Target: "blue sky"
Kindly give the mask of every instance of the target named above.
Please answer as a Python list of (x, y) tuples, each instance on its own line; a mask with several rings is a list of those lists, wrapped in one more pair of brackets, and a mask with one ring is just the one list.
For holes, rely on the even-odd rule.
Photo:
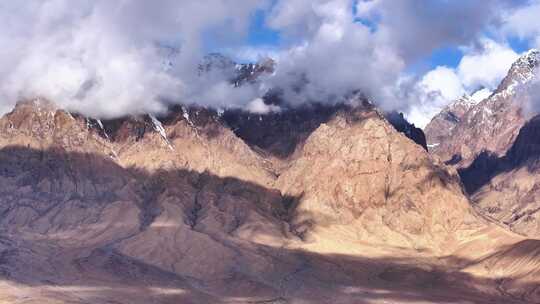
[[(321, 71), (332, 73), (339, 77), (344, 76), (343, 83), (355, 79), (360, 86), (364, 85), (369, 89), (382, 83), (368, 84), (373, 76), (380, 77), (394, 73), (394, 84), (403, 79), (413, 79), (407, 90), (397, 93), (407, 95), (410, 100), (404, 101), (395, 96), (389, 97), (375, 91), (376, 99), (385, 100), (392, 107), (416, 109), (417, 114), (408, 116), (421, 126), (444, 105), (465, 94), (473, 95), (479, 90), (494, 90), (518, 56), (539, 43), (540, 39), (536, 38), (535, 13), (540, 7), (540, 1), (473, 0), (453, 1), (432, 0), (422, 3), (412, 0), (349, 1), (345, 0), (319, 1), (290, 0), (280, 2), (285, 9), (282, 18), (289, 18), (279, 29), (287, 32), (290, 22), (297, 25), (298, 21), (290, 18), (306, 18), (302, 21), (309, 24), (314, 20), (305, 17), (313, 13), (326, 28), (324, 34), (331, 33), (337, 23), (349, 35), (346, 39), (362, 39), (363, 35), (351, 29), (351, 25), (357, 23), (367, 26), (375, 38), (356, 42), (340, 42), (347, 51), (341, 52), (331, 47), (321, 52), (316, 51), (312, 61), (307, 60), (301, 68), (311, 70), (314, 79), (320, 80)], [(256, 11), (251, 17), (248, 35), (238, 48), (249, 49), (250, 59), (256, 50), (287, 50), (296, 43), (303, 42), (283, 38), (284, 34), (267, 26), (267, 18), (275, 18), (271, 9)], [(376, 63), (374, 70), (364, 68), (377, 60), (377, 51), (372, 52), (369, 46), (380, 42), (380, 37), (385, 41), (382, 50), (388, 45), (398, 58), (393, 63), (397, 66), (404, 63), (399, 72), (390, 65), (381, 70), (376, 66), (386, 63)], [(312, 48), (318, 38), (301, 26), (293, 30), (293, 37), (307, 40)], [(315, 12), (308, 12), (310, 6), (306, 3), (317, 3)], [(342, 65), (332, 65), (333, 61), (340, 62), (340, 56), (346, 57)], [(335, 15), (329, 16), (325, 12), (339, 7)], [(348, 69), (357, 71), (358, 75), (340, 72)], [(227, 54), (240, 55), (233, 46)], [(348, 5), (351, 14), (344, 14), (339, 9), (347, 10)], [(431, 97), (436, 95), (442, 96), (436, 102)], [(323, 52), (328, 55), (324, 58), (316, 57)], [(327, 79), (316, 87), (328, 85)], [(304, 10), (307, 15), (294, 13)], [(320, 64), (319, 70), (310, 67)], [(355, 58), (366, 56), (366, 61)], [(340, 16), (340, 21), (334, 20), (335, 16)], [(347, 62), (355, 62), (353, 67)], [(337, 83), (336, 87), (341, 87), (342, 83)], [(343, 21), (343, 17), (352, 19)], [(395, 58), (389, 55), (389, 61)], [(327, 6), (328, 2), (336, 4)], [(362, 7), (356, 4), (367, 4)], [(379, 35), (382, 28), (384, 34)]]
[(281, 41), (281, 36), (279, 32), (271, 29), (265, 24), (268, 11), (264, 10), (257, 10), (252, 18), (247, 39), (247, 44), (254, 47), (261, 46), (269, 46), (278, 47)]
[[(261, 10), (256, 11), (251, 18), (251, 22), (246, 40), (241, 43), (244, 47), (256, 48), (279, 49), (284, 43), (280, 32), (269, 28), (266, 24), (266, 20), (269, 10)], [(422, 73), (441, 66), (457, 67), (464, 54), (459, 46), (448, 46), (441, 48), (435, 49), (432, 53), (407, 67), (407, 71), (414, 73)], [(526, 39), (522, 39), (515, 37), (508, 37), (507, 43), (516, 53), (522, 53), (530, 49), (532, 44)], [(377, 25), (370, 20), (357, 18), (355, 21), (363, 24), (375, 30)], [(221, 45), (217, 44), (208, 43), (207, 47), (213, 51), (220, 51)], [(357, 14), (354, 4), (352, 8), (353, 14)]]
[[(265, 24), (266, 11), (258, 11), (252, 19), (252, 21), (246, 43), (249, 47), (266, 47), (279, 48), (282, 41), (281, 36), (279, 32), (268, 28)], [(441, 48), (435, 50), (428, 56), (420, 60), (415, 64), (408, 67), (409, 71), (414, 72), (419, 72), (429, 70), (439, 66), (457, 67), (464, 54), (462, 50), (457, 46), (451, 46), (447, 47)], [(521, 39), (516, 37), (510, 37), (507, 42), (510, 47), (518, 53), (523, 53), (531, 48), (530, 42), (525, 39)], [(362, 21), (363, 25), (369, 23)]]
[[(163, 100), (173, 100), (213, 107), (248, 107), (250, 103), (261, 98), (269, 88), (278, 87), (284, 91), (285, 99), (294, 104), (310, 102), (335, 102), (353, 92), (361, 91), (383, 109), (409, 110), (415, 108), (436, 110), (457, 96), (472, 93), (480, 87), (494, 89), (520, 54), (532, 46), (540, 46), (540, 0), (241, 0), (161, 1), (159, 5), (148, 1), (93, 1), (74, 7), (70, 1), (41, 0), (37, 1), (7, 1), (0, 14), (0, 81), (0, 109), (10, 109), (21, 96), (30, 98), (37, 95), (53, 100), (61, 106), (92, 116), (109, 118), (131, 113), (155, 113), (167, 108)], [(199, 76), (194, 70), (208, 52), (222, 52), (245, 62), (259, 59), (258, 55), (276, 57), (279, 68), (259, 82), (237, 88), (230, 87), (226, 75)], [(154, 48), (169, 44), (179, 49), (173, 68), (164, 70), (161, 64), (163, 52)], [(81, 90), (87, 90), (83, 102), (72, 96), (81, 96)], [(437, 101), (433, 100), (434, 93), (445, 97)], [(34, 20), (39, 26), (28, 26), (28, 20)], [(290, 84), (298, 82), (300, 76), (302, 87)], [(424, 119), (432, 114), (421, 112)], [(88, 88), (88, 83), (100, 84)], [(139, 89), (126, 91), (126, 87)]]

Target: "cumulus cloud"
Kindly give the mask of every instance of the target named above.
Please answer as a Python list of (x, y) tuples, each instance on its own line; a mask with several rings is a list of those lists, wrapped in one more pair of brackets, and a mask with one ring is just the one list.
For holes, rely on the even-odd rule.
[(206, 33), (212, 32), (211, 38), (231, 42), (245, 34), (253, 11), (268, 6), (268, 1), (237, 0), (163, 1), (156, 3), (145, 1), (106, 1), (30, 0), (25, 2), (1, 1), (0, 7), (0, 99), (12, 103), (19, 99), (37, 96), (45, 97), (68, 109), (92, 115), (110, 117), (129, 113), (158, 112), (165, 110), (167, 102), (173, 101), (194, 102), (205, 104), (225, 103), (226, 95), (233, 94), (231, 99), (240, 103), (243, 97), (246, 102), (252, 99), (253, 88), (234, 90), (226, 85), (226, 79), (197, 77), (197, 65), (204, 54), (203, 45)]
[[(513, 55), (505, 46), (492, 45), (481, 51), (471, 47), (459, 68), (452, 71), (440, 69), (421, 77), (403, 77), (406, 68), (436, 49), (450, 45), (477, 45), (483, 31), (501, 21), (502, 7), (517, 15), (520, 10), (513, 10), (512, 1), (502, 0), (442, 1), (338, 0), (210, 0), (184, 1), (166, 0), (155, 2), (137, 0), (119, 1), (97, 0), (27, 0), (29, 1), (0, 1), (0, 105), (9, 106), (19, 99), (40, 96), (50, 99), (66, 109), (93, 116), (112, 117), (136, 113), (165, 111), (170, 103), (194, 103), (222, 108), (233, 107), (261, 108), (259, 99), (269, 88), (278, 87), (283, 90), (285, 101), (294, 105), (311, 101), (338, 102), (359, 91), (385, 109), (405, 109), (429, 103), (426, 96), (435, 96), (432, 102), (438, 108), (446, 100), (471, 87), (492, 87), (502, 71), (490, 65), (492, 61), (505, 62)], [(261, 55), (275, 57), (278, 62), (274, 74), (262, 76), (259, 82), (234, 88), (229, 82), (230, 74), (218, 71), (203, 74), (197, 73), (198, 65), (205, 54), (208, 41), (237, 58), (256, 59)], [(266, 26), (278, 32), (282, 39), (280, 45), (253, 47), (244, 43), (252, 18), (260, 9), (266, 12)], [(504, 15), (505, 20), (512, 20), (512, 16)], [(481, 65), (476, 70), (472, 68), (475, 63)]]
[[(404, 110), (424, 103), (411, 96), (418, 96), (418, 89), (427, 87), (425, 83), (414, 84), (412, 80), (403, 81), (405, 68), (439, 48), (447, 46), (481, 45), (482, 31), (500, 21), (502, 8), (511, 7), (512, 1), (496, 0), (458, 2), (444, 1), (419, 2), (412, 0), (399, 1), (381, 0), (354, 1), (340, 0), (281, 0), (276, 4), (267, 23), (273, 28), (281, 32), (290, 41), (299, 41), (281, 55), (275, 77), (269, 80), (274, 85), (290, 88), (286, 92), (286, 99), (294, 104), (310, 101), (336, 101), (354, 91), (360, 91), (384, 109), (397, 109)], [(501, 75), (499, 70), (493, 75), (494, 68), (490, 66), (484, 75), (468, 73), (468, 62), (478, 61), (482, 63), (503, 58), (502, 65), (504, 70), (509, 53), (505, 50), (496, 49), (488, 54), (498, 58), (474, 58), (464, 62), (462, 69), (455, 71), (463, 87), (491, 85)], [(450, 87), (437, 90), (443, 99), (431, 101), (439, 108), (448, 90), (460, 90)], [(467, 53), (471, 56), (476, 55), (471, 47)], [(428, 96), (433, 93), (428, 87)], [(466, 74), (471, 79), (464, 79)], [(426, 81), (432, 76), (427, 75)], [(430, 102), (425, 98), (425, 104)]]
[(412, 99), (411, 104), (412, 104), (407, 113), (407, 118), (416, 125), (422, 128), (426, 126), (433, 117), (452, 100), (455, 100), (462, 96), (466, 93), (461, 80), (454, 69), (448, 67), (440, 66), (429, 72), (418, 82), (414, 86), (411, 90), (412, 92), (409, 98)]
[(224, 54), (238, 62), (244, 62), (251, 63), (263, 61), (266, 59), (270, 58), (275, 61), (280, 61), (281, 51), (277, 47), (273, 46), (266, 46), (243, 46), (221, 50)]
[(345, 0), (326, 1), (322, 0), (309, 1), (301, 0), (278, 1), (271, 14), (268, 23), (273, 29), (278, 30), (291, 39), (295, 39), (297, 43), (286, 49), (280, 57), (275, 75), (267, 81), (272, 85), (283, 88), (286, 101), (297, 104), (309, 101), (341, 101), (344, 96), (358, 90), (367, 95), (379, 97), (384, 88), (394, 83), (404, 65), (403, 60), (383, 43), (377, 42), (377, 34), (372, 32), (368, 27), (355, 21), (351, 7), (351, 1)]
[(540, 48), (540, 0), (531, 0), (525, 6), (521, 6), (514, 9), (505, 14), (504, 19), (504, 25), (503, 29), (509, 34), (513, 34), (522, 39), (527, 40), (532, 40), (535, 47)]
[(465, 92), (462, 81), (453, 69), (443, 66), (439, 66), (425, 75), (420, 82), (419, 85), (423, 87), (428, 91), (435, 91), (440, 92), (441, 97), (447, 100), (455, 99), (463, 95)]
[(370, 20), (377, 23), (377, 31), (386, 38), (386, 43), (394, 45), (397, 50), (407, 61), (416, 60), (420, 56), (426, 55), (437, 48), (454, 45), (465, 45), (478, 38), (480, 33), (489, 26), (498, 22), (501, 17), (500, 13), (505, 8), (512, 5), (512, 1), (494, 0), (446, 1), (427, 1), (405, 0), (396, 1), (390, 0), (359, 0), (356, 9), (359, 18)]
[(423, 128), (434, 116), (450, 103), (465, 95), (471, 95), (472, 101), (480, 101), (486, 98), (496, 89), (500, 82), (507, 74), (512, 63), (520, 56), (507, 45), (497, 43), (491, 39), (482, 38), (477, 46), (463, 48), (464, 54), (456, 68), (440, 66), (427, 73), (410, 89), (412, 93), (408, 96), (410, 106), (406, 113), (407, 118), (417, 125)]
[(516, 52), (506, 45), (497, 43), (493, 40), (483, 39), (480, 48), (476, 49), (467, 49), (464, 57), (460, 61), (457, 71), (464, 86), (470, 90), (474, 90), (480, 88), (488, 88), (493, 90), (497, 87), (499, 83), (506, 75), (511, 65), (519, 56)]
[(278, 112), (282, 111), (280, 107), (276, 105), (266, 104), (262, 98), (257, 98), (247, 104), (246, 108), (249, 112), (257, 114), (266, 114), (274, 112)]

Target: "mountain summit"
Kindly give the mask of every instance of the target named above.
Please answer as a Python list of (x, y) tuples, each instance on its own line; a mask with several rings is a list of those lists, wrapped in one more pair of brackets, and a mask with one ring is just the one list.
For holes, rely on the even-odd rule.
[(404, 135), (414, 133), (407, 127), (402, 134), (368, 102), (350, 106), (316, 106), (286, 110), (266, 116), (234, 111), (222, 113), (199, 107), (177, 106), (164, 116), (147, 115), (104, 121), (68, 113), (41, 99), (20, 103), (13, 111), (0, 119), (1, 247), (2, 298), (11, 301), (30, 298), (43, 303), (86, 303), (91, 302), (156, 303), (354, 303), (367, 297), (380, 304), (405, 294), (420, 303), (472, 301), (520, 303), (540, 301), (536, 286), (540, 270), (534, 263), (540, 244), (513, 234), (477, 215), (463, 191), (458, 175), (433, 159), (422, 146)]
[(516, 138), (520, 129), (531, 115), (525, 111), (527, 106), (526, 92), (531, 83), (537, 78), (538, 70), (540, 63), (540, 52), (536, 50), (531, 50), (519, 58), (511, 67), (507, 75), (492, 95), (476, 104), (465, 102), (461, 99), (449, 105), (425, 127), (428, 144), (432, 147), (431, 151), (445, 161), (460, 159), (460, 167), (468, 166), (478, 154), (485, 150), (500, 156), (504, 155)]
[[(539, 156), (537, 152), (538, 116), (530, 105), (531, 91), (538, 79), (538, 70), (540, 66), (540, 50), (530, 50), (514, 63), (494, 94), (477, 104), (459, 111), (459, 102), (455, 103), (435, 117), (425, 130), (427, 136), (431, 152), (459, 170), (462, 180), (476, 207), (481, 213), (498, 221), (516, 232), (533, 237), (540, 236), (540, 226), (538, 195), (538, 166)], [(451, 122), (447, 119), (452, 113), (455, 117)]]

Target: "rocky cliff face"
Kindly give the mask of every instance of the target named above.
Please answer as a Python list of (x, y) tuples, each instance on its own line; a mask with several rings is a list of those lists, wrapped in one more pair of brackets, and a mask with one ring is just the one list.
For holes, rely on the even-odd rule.
[(235, 62), (230, 58), (219, 53), (213, 53), (206, 56), (201, 64), (199, 64), (199, 75), (216, 72), (222, 74), (227, 77), (232, 84), (237, 87), (242, 85), (247, 82), (255, 82), (261, 75), (274, 73), (275, 63), (272, 59), (268, 58), (263, 59), (256, 63), (246, 63), (240, 64)]
[(502, 224), (519, 233), (533, 237), (540, 236), (538, 196), (537, 163), (539, 159), (537, 142), (539, 120), (528, 107), (528, 88), (536, 81), (540, 62), (540, 51), (533, 50), (528, 52), (513, 64), (508, 74), (493, 95), (464, 112), (457, 123), (449, 132), (444, 132), (440, 117), (445, 115), (444, 111), (435, 118), (425, 131), (429, 139), (441, 143), (430, 150), (449, 164), (458, 168), (465, 187), (480, 212), (497, 220)]
[[(459, 167), (466, 167), (483, 151), (488, 151), (502, 157), (515, 140), (521, 128), (530, 116), (524, 109), (525, 105), (523, 96), (529, 85), (535, 78), (537, 69), (540, 64), (540, 51), (532, 50), (521, 57), (513, 64), (508, 74), (494, 93), (488, 98), (474, 105), (463, 107), (459, 105), (464, 103), (458, 100), (456, 107), (452, 106), (436, 116), (431, 124), (426, 127), (426, 132), (429, 144), (436, 145), (430, 150), (444, 161), (459, 159)], [(458, 123), (447, 123), (448, 119), (443, 119), (448, 113)], [(442, 129), (449, 126), (449, 129)]]
[[(412, 144), (406, 137), (398, 133), (375, 112), (358, 110), (338, 115), (327, 123), (323, 124), (308, 138), (299, 156), (276, 182), (285, 194), (298, 198), (291, 220), (292, 229), (303, 239), (318, 241), (339, 237), (341, 229), (345, 227), (356, 237), (348, 241), (366, 241), (387, 243), (393, 246), (438, 251), (452, 243), (453, 232), (464, 228), (474, 217), (467, 201), (462, 194), (458, 175), (450, 173), (433, 163), (421, 146)], [(445, 196), (447, 201), (438, 200)]]
[[(177, 107), (164, 117), (144, 116), (102, 121), (70, 114), (41, 99), (19, 104), (13, 112), (0, 119), (0, 286), (0, 300), (10, 302), (31, 300), (40, 303), (384, 303), (391, 301), (416, 303), (439, 303), (486, 302), (527, 303), (540, 301), (537, 285), (540, 279), (537, 241), (528, 241), (482, 219), (472, 209), (457, 176), (427, 154), (426, 150), (399, 132), (372, 106), (365, 104), (330, 111), (294, 112), (265, 117), (218, 112), (194, 107)], [(264, 137), (255, 137), (255, 130), (263, 131)], [(293, 154), (280, 158), (282, 151)], [(284, 144), (293, 140), (294, 148)]]
[(385, 117), (388, 121), (396, 130), (415, 142), (426, 150), (428, 150), (426, 136), (422, 129), (418, 128), (413, 124), (409, 123), (405, 118), (403, 114), (395, 111), (385, 113)]
[(540, 134), (540, 117), (536, 116), (524, 125), (512, 146), (503, 158), (492, 155), (486, 155), (483, 165), (478, 158), (471, 167), (462, 170), (462, 175), (466, 184), (476, 186), (468, 190), (473, 194), (473, 199), (482, 212), (506, 225), (515, 232), (533, 237), (540, 236), (540, 205), (539, 188), (540, 182), (538, 178), (540, 155), (540, 144), (537, 139)]
[(461, 123), (466, 113), (477, 104), (477, 101), (472, 99), (469, 95), (465, 95), (444, 108), (440, 113), (436, 115), (426, 127), (424, 131), (428, 140), (429, 149), (433, 152), (438, 152), (440, 144), (450, 139), (449, 138), (453, 130)]

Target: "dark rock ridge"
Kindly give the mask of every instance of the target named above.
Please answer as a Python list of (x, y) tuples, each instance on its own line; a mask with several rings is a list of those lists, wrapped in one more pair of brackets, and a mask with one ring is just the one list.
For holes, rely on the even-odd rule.
[[(195, 126), (208, 126), (211, 122), (215, 124), (221, 124), (230, 129), (240, 138), (250, 145), (279, 158), (290, 157), (309, 135), (323, 123), (327, 122), (340, 111), (352, 110), (352, 106), (341, 104), (328, 105), (315, 103), (294, 107), (284, 107), (281, 111), (264, 114), (256, 114), (240, 109), (233, 109), (220, 112), (210, 108), (194, 106), (172, 106), (168, 114), (155, 117), (163, 126), (173, 125), (180, 120), (186, 120), (186, 116)], [(159, 129), (151, 115), (140, 115), (108, 120), (98, 120), (91, 118), (86, 118), (89, 127), (105, 139), (113, 141), (122, 142), (131, 139), (138, 141), (143, 138), (146, 133), (150, 132), (157, 133)], [(403, 115), (396, 112), (385, 114), (386, 118), (394, 128), (427, 150), (425, 136), (422, 130), (407, 122)], [(205, 132), (213, 132), (208, 128), (204, 127)], [(84, 119), (80, 115), (74, 115), (80, 119)]]
[(397, 131), (402, 133), (419, 145), (423, 147), (427, 151), (428, 149), (427, 144), (426, 137), (422, 129), (416, 127), (405, 119), (403, 113), (396, 112), (390, 112), (385, 114), (386, 119), (388, 120)]
[[(0, 301), (48, 303), (360, 303), (368, 299), (378, 302), (459, 303), (534, 303), (540, 300), (536, 291), (540, 276), (537, 260), (540, 243), (525, 240), (483, 220), (474, 212), (462, 190), (458, 175), (439, 164), (421, 147), (399, 132), (370, 104), (336, 108), (315, 107), (306, 112), (282, 112), (280, 116), (260, 117), (245, 113), (231, 114), (247, 140), (239, 138), (218, 112), (196, 107), (176, 107), (160, 118), (150, 115), (107, 121), (88, 119), (55, 108), (54, 104), (39, 99), (20, 104), (0, 122)], [(288, 140), (300, 139), (291, 158), (275, 158), (270, 140), (260, 142), (246, 130), (254, 126), (262, 130), (268, 125), (270, 138), (281, 133)], [(250, 121), (271, 118), (280, 119), (290, 130), (271, 124), (258, 126)]]
[(470, 166), (459, 170), (460, 175), (467, 190), (481, 212), (500, 221), (516, 232), (533, 237), (538, 237), (540, 233), (540, 178), (538, 178), (540, 171), (540, 116), (535, 116), (521, 128), (518, 136), (506, 155), (500, 157), (487, 151), (480, 154)]
[[(225, 110), (221, 118), (235, 133), (239, 137), (251, 145), (262, 149), (280, 158), (284, 158), (293, 154), (297, 146), (301, 142), (322, 123), (327, 121), (340, 110), (350, 109), (352, 107), (344, 103), (334, 103), (314, 102), (292, 107), (283, 98), (281, 88), (270, 88), (262, 98), (267, 105), (280, 106), (280, 111), (263, 114), (251, 113), (242, 109)], [(223, 72), (229, 75), (230, 81), (235, 86), (240, 86), (246, 83), (254, 83), (262, 76), (273, 73), (276, 63), (270, 58), (264, 59), (257, 63), (236, 64), (232, 59), (218, 53), (206, 55), (203, 62), (199, 67), (199, 74), (203, 75), (215, 70)], [(426, 139), (423, 131), (407, 121), (402, 114), (395, 112), (383, 114), (389, 122), (400, 132), (418, 144), (427, 149)], [(349, 97), (353, 99), (361, 99), (363, 106), (371, 106), (368, 101), (361, 97), (356, 93)], [(175, 107), (171, 114), (178, 111), (179, 107)]]

